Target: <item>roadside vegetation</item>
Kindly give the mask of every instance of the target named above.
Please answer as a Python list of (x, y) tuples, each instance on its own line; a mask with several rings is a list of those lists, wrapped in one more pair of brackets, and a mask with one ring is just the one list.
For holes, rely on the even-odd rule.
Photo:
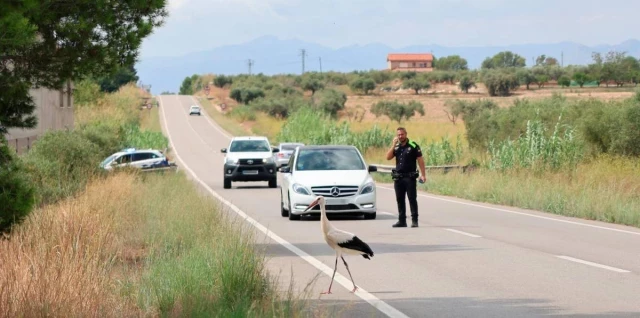
[[(24, 219), (11, 225), (0, 245), (0, 304), (0, 316), (100, 316), (111, 317), (134, 316), (250, 316), (295, 317), (300, 316), (304, 303), (290, 290), (277, 290), (277, 280), (265, 268), (266, 260), (262, 252), (254, 249), (254, 232), (241, 220), (235, 219), (210, 197), (204, 196), (182, 172), (153, 173), (130, 170), (108, 173), (100, 170), (98, 165), (107, 155), (126, 147), (147, 147), (165, 150), (168, 141), (160, 131), (158, 109), (149, 94), (130, 83), (114, 93), (99, 93), (93, 98), (76, 105), (76, 128), (70, 131), (48, 133), (36, 142), (31, 150), (23, 156), (12, 156), (16, 164), (22, 166), (22, 184), (35, 197), (34, 209), (24, 214)], [(96, 89), (96, 83), (81, 82), (78, 93)], [(152, 108), (140, 108), (148, 102)]]
[[(241, 75), (233, 76), (193, 75), (190, 79), (188, 92), (196, 95), (216, 121), (233, 134), (258, 134), (268, 136), (273, 142), (296, 141), (311, 143), (344, 143), (358, 146), (370, 163), (393, 164), (383, 158), (397, 126), (408, 127), (409, 135), (421, 145), (428, 165), (458, 165), (471, 167), (465, 170), (430, 171), (428, 183), (419, 186), (430, 192), (480, 201), (540, 210), (558, 214), (640, 227), (640, 92), (636, 88), (640, 75), (640, 62), (622, 52), (594, 53), (591, 65), (561, 67), (553, 57), (540, 56), (534, 66), (526, 67), (522, 58), (510, 52), (502, 52), (485, 60), (481, 69), (469, 71), (463, 58), (455, 56), (435, 59), (435, 71), (427, 73), (370, 71), (311, 73), (300, 75)], [(391, 182), (387, 175), (376, 173), (376, 179), (382, 182)], [(225, 110), (216, 106), (225, 103)]]

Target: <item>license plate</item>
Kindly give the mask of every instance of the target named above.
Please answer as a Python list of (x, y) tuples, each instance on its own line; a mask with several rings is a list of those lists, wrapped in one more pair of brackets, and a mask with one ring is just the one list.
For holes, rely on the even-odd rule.
[(328, 205), (340, 205), (345, 204), (347, 203), (347, 199), (339, 198), (327, 198), (326, 200)]
[(245, 170), (244, 169), (243, 174), (248, 175), (254, 175), (258, 174), (258, 170)]

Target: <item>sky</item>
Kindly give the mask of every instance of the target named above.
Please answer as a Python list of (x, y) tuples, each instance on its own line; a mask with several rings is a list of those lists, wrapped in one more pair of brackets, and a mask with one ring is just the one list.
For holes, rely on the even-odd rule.
[(632, 0), (546, 0), (528, 1), (502, 0), (252, 0), (169, 0), (169, 15), (164, 24), (144, 41), (141, 50), (141, 58), (155, 56), (177, 56), (227, 45), (244, 43), (263, 36), (273, 36), (283, 39), (297, 39), (336, 48), (347, 46), (380, 43), (396, 48), (412, 45), (422, 45), (433, 44), (450, 47), (511, 45), (533, 43), (553, 43), (570, 41), (586, 45), (615, 44), (631, 39), (638, 38), (640, 1)]

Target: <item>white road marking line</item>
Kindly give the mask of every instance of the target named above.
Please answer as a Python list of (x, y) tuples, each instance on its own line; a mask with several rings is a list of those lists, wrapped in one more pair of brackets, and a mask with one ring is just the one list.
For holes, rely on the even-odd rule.
[(629, 273), (630, 271), (613, 267), (596, 263), (579, 259), (567, 256), (561, 255), (555, 255), (559, 258), (574, 262), (592, 266), (605, 269), (616, 272), (623, 273)]
[[(183, 112), (183, 113), (187, 119), (188, 124), (189, 122), (189, 127), (200, 140), (210, 149), (215, 153), (216, 151), (213, 147), (206, 142), (202, 137), (193, 127), (189, 121), (189, 115), (185, 112)], [(181, 108), (184, 109), (184, 106), (180, 99), (180, 96), (178, 95), (173, 95), (176, 96), (178, 102)]]
[[(267, 229), (267, 228), (249, 216), (233, 204), (225, 199), (217, 193), (198, 177), (193, 170), (190, 169), (181, 158), (173, 143), (169, 129), (166, 123), (166, 116), (162, 102), (162, 98), (159, 96), (158, 101), (161, 107), (163, 123), (168, 137), (170, 146), (174, 150), (176, 158), (181, 164), (192, 176), (199, 183), (211, 194), (243, 218), (249, 223), (271, 238), (326, 274), (327, 276), (331, 277), (333, 273), (333, 269), (323, 263)], [(360, 287), (356, 290), (355, 295), (366, 301), (389, 317), (408, 317), (400, 311), (384, 302)], [(352, 290), (352, 285), (351, 281), (339, 273), (335, 273), (335, 281), (348, 290)]]
[(398, 215), (393, 213), (382, 211), (377, 212), (380, 214), (381, 214), (393, 216), (397, 216)]
[[(629, 234), (638, 235), (640, 236), (640, 232), (636, 232), (606, 227), (565, 220), (557, 219), (550, 217), (541, 216), (527, 213), (504, 209), (487, 206), (479, 204), (468, 203), (455, 200), (447, 199), (429, 195), (420, 193), (417, 195), (420, 196), (443, 201), (488, 209), (509, 213), (527, 216), (537, 218), (559, 222), (582, 226), (606, 230)], [(386, 190), (395, 191), (393, 188), (377, 185), (377, 188), (386, 189)]]
[[(218, 125), (213, 122), (206, 111), (204, 111), (206, 120), (213, 126), (213, 128), (217, 130), (230, 140), (232, 137), (230, 134), (218, 127)], [(201, 108), (201, 111), (205, 109), (204, 108), (193, 96), (190, 96), (194, 103), (198, 104)], [(215, 108), (215, 107), (213, 104), (212, 106)]]
[(445, 230), (456, 233), (472, 237), (477, 238), (481, 238), (482, 236), (477, 235), (461, 231), (453, 229), (446, 228)]

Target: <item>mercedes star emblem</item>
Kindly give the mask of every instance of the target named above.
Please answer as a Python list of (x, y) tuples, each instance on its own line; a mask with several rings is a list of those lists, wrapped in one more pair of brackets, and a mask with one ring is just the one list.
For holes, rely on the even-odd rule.
[(331, 188), (330, 192), (333, 197), (337, 197), (340, 193), (340, 191), (338, 187), (335, 187)]

